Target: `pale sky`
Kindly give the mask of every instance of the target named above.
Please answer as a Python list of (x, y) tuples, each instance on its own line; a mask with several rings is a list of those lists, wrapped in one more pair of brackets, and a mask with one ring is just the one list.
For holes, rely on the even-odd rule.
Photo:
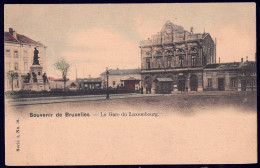
[(61, 77), (61, 73), (54, 68), (54, 63), (63, 58), (71, 65), (69, 70), (68, 77), (73, 80), (76, 76), (76, 66), (78, 77), (98, 77), (108, 66), (111, 70), (117, 68), (122, 69), (137, 68), (141, 66), (141, 58), (139, 44), (140, 40), (145, 40), (160, 31), (167, 20), (175, 24), (183, 26), (185, 30), (190, 31), (190, 27), (193, 27), (194, 33), (203, 33), (205, 27), (205, 32), (210, 33), (213, 39), (217, 38), (217, 61), (219, 56), (222, 62), (230, 62), (239, 61), (247, 56), (249, 60), (255, 60), (256, 44), (256, 8), (255, 3), (209, 3), (173, 4), (103, 4), (45, 5), (41, 4), (37, 5), (5, 5), (4, 28), (6, 32), (10, 26), (18, 33), (25, 35), (34, 40), (39, 41), (48, 47), (46, 56), (47, 64), (47, 75), (54, 77)]

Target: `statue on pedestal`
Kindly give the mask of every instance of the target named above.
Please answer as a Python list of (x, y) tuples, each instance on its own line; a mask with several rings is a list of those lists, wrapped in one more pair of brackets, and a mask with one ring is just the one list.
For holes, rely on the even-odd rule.
[(45, 83), (49, 82), (48, 81), (48, 79), (46, 73), (45, 72), (43, 76), (42, 76), (44, 84)]
[(34, 71), (33, 73), (32, 71), (33, 81), (35, 83), (37, 83), (37, 76)]
[(35, 48), (34, 52), (33, 65), (40, 65), (39, 62), (39, 58), (41, 57), (38, 56), (39, 52), (35, 46), (34, 50)]
[(26, 83), (29, 83), (30, 81), (31, 76), (30, 73), (27, 73), (26, 79)]

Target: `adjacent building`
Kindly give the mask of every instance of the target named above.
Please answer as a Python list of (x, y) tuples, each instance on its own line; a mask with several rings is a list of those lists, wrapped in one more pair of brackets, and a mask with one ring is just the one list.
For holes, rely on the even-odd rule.
[[(62, 78), (58, 78), (48, 77), (48, 79), (50, 90), (64, 90), (64, 79)], [(65, 89), (66, 89), (68, 90), (72, 81), (68, 81), (70, 80), (67, 78), (65, 79), (66, 83)]]
[(209, 64), (204, 67), (203, 76), (203, 82), (204, 90), (207, 91), (256, 91), (257, 87), (256, 66), (256, 62), (254, 61), (250, 61), (246, 60), (244, 63), (242, 58), (241, 62), (227, 63)]
[(102, 82), (101, 78), (94, 78), (88, 77), (90, 78), (77, 78), (76, 81), (77, 86), (79, 90), (98, 90), (102, 89)]
[[(109, 74), (109, 78), (108, 83), (109, 88), (117, 89), (118, 88), (124, 89), (125, 88), (128, 90), (133, 90), (134, 87), (137, 91), (140, 87), (140, 83), (139, 83), (141, 79), (141, 69), (118, 69), (118, 68), (114, 70), (112, 69), (108, 70)], [(107, 76), (106, 72), (104, 72), (100, 74), (102, 82), (103, 88), (106, 88), (107, 84)], [(124, 85), (126, 84), (127, 86)]]
[[(203, 91), (203, 67), (209, 64), (216, 63), (216, 45), (209, 33), (193, 33), (193, 28), (190, 29), (190, 31), (186, 31), (182, 26), (176, 25), (167, 20), (161, 31), (146, 40), (140, 42), (141, 56), (141, 75), (142, 85), (144, 89), (152, 92), (153, 93), (157, 92), (156, 88), (164, 87), (159, 84), (167, 85), (168, 84), (167, 88), (171, 88), (172, 91)], [(172, 81), (170, 82), (161, 82), (163, 81)]]
[(11, 78), (9, 78), (7, 74), (11, 72), (15, 74), (13, 80), (13, 90), (19, 90), (23, 89), (23, 80), (24, 80), (22, 76), (26, 76), (30, 69), (30, 67), (33, 62), (34, 50), (35, 46), (39, 52), (39, 62), (40, 64), (43, 68), (42, 72), (46, 72), (46, 49), (47, 47), (41, 43), (37, 41), (33, 40), (25, 35), (19, 34), (14, 30), (10, 27), (8, 32), (4, 32), (4, 49), (5, 71), (5, 91), (11, 90), (12, 86), (11, 87), (12, 83)]

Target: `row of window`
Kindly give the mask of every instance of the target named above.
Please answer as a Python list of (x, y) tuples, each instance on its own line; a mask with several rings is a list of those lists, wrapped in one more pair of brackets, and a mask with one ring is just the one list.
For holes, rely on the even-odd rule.
[[(231, 80), (230, 84), (232, 88), (238, 87), (237, 86), (237, 79), (233, 78), (231, 78)], [(208, 88), (212, 88), (212, 79), (210, 78), (208, 78)], [(255, 85), (256, 87), (256, 81), (254, 78), (252, 82), (254, 83), (252, 83), (254, 87)]]
[[(18, 58), (19, 56), (19, 52), (16, 50), (13, 51), (13, 56), (14, 58)], [(5, 53), (6, 55), (6, 57), (11, 57), (11, 50), (9, 49), (7, 49)], [(28, 56), (28, 52), (26, 51), (24, 51), (24, 56)]]
[[(196, 56), (192, 56), (191, 59), (191, 66), (196, 66), (197, 64), (197, 58)], [(159, 68), (163, 67), (162, 65), (161, 58), (157, 58), (156, 61), (156, 67)], [(167, 57), (167, 66), (168, 68), (172, 67), (172, 57)], [(150, 59), (146, 59), (146, 68), (149, 69), (151, 68), (151, 64)], [(183, 66), (183, 62), (184, 58), (180, 56), (179, 59), (179, 66), (181, 67)]]
[[(6, 68), (7, 72), (9, 70), (11, 70), (11, 62), (6, 62)], [(29, 70), (28, 67), (28, 63), (26, 60), (24, 63), (24, 70)], [(19, 66), (17, 65), (19, 65), (16, 61), (13, 66), (14, 66), (14, 70), (19, 70)]]

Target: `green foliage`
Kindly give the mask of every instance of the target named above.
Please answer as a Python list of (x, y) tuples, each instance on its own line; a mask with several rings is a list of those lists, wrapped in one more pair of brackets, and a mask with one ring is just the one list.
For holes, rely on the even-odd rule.
[(60, 61), (58, 61), (58, 62), (54, 64), (56, 68), (62, 72), (62, 76), (64, 80), (64, 92), (65, 90), (66, 82), (66, 78), (68, 70), (70, 66), (64, 59)]
[(11, 80), (15, 77), (17, 77), (17, 73), (13, 72), (14, 71), (9, 71), (8, 73), (7, 71), (7, 76), (9, 80)]
[(65, 60), (62, 60), (54, 64), (56, 68), (60, 70), (62, 72), (62, 76), (65, 81), (67, 74), (67, 73), (70, 66)]
[(10, 72), (7, 72), (7, 78), (11, 81), (12, 93), (13, 91), (13, 82), (14, 78), (18, 77), (18, 74), (12, 71), (8, 71)]

